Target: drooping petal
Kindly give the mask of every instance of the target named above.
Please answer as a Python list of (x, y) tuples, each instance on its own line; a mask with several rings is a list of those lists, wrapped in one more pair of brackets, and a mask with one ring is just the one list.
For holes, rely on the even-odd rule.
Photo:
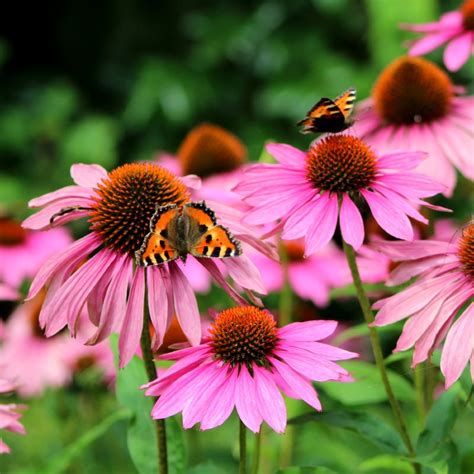
[(329, 336), (336, 330), (337, 325), (337, 321), (325, 320), (321, 320), (319, 321), (311, 321), (292, 323), (281, 328), (278, 331), (280, 337), (289, 339), (292, 341), (315, 341), (327, 338)]
[(429, 34), (424, 37), (414, 42), (409, 51), (408, 54), (414, 56), (424, 55), (425, 54), (432, 51), (448, 41), (452, 38), (457, 34), (456, 30), (450, 30), (442, 32)]
[(375, 193), (364, 189), (361, 192), (367, 202), (374, 217), (377, 222), (386, 232), (395, 237), (405, 240), (411, 241), (413, 238), (413, 229), (406, 215), (393, 205), (384, 197)]
[(119, 367), (122, 368), (129, 362), (138, 349), (140, 342), (140, 337), (143, 329), (144, 313), (144, 304), (145, 290), (144, 271), (143, 267), (137, 267), (133, 278), (124, 318), (119, 337)]
[(279, 162), (286, 165), (297, 167), (301, 167), (302, 163), (306, 160), (306, 153), (294, 147), (287, 144), (279, 143), (270, 143), (265, 146), (267, 152), (275, 158)]
[(359, 249), (363, 242), (364, 238), (364, 227), (362, 217), (357, 207), (346, 193), (344, 194), (340, 211), (339, 221), (343, 238), (346, 242), (352, 246), (355, 250)]
[(201, 337), (201, 328), (199, 311), (196, 299), (193, 291), (188, 281), (183, 273), (175, 262), (170, 262), (169, 267), (174, 305), (176, 312), (176, 316), (184, 333), (191, 345), (195, 345), (199, 344)]
[(261, 278), (260, 272), (252, 261), (245, 255), (242, 255), (236, 258), (226, 258), (222, 260), (222, 262), (228, 270), (231, 277), (236, 283), (242, 287), (255, 291), (263, 295), (267, 293), (266, 289)]
[(420, 151), (393, 151), (393, 152), (385, 154), (378, 159), (377, 163), (377, 167), (381, 169), (411, 170), (415, 168), (427, 157), (427, 153)]
[(236, 384), (235, 399), (236, 407), (239, 417), (246, 426), (252, 431), (256, 433), (260, 430), (260, 426), (263, 420), (263, 416), (261, 415), (255, 394), (256, 390), (256, 384), (254, 380), (250, 375), (245, 365), (242, 365)]
[(460, 69), (468, 60), (472, 52), (474, 36), (472, 31), (467, 31), (451, 40), (444, 51), (443, 59), (448, 70), (454, 72)]
[(161, 346), (166, 331), (168, 326), (168, 301), (165, 283), (162, 277), (161, 270), (158, 268), (153, 266), (146, 269), (147, 275), (147, 288), (148, 304), (150, 315), (150, 319), (155, 330), (155, 335), (153, 343), (153, 349), (156, 350)]
[(256, 390), (255, 393), (259, 410), (263, 418), (272, 429), (278, 433), (282, 433), (285, 431), (287, 418), (285, 403), (274, 381), (269, 374), (267, 369), (259, 367), (253, 364), (253, 368), (255, 385)]

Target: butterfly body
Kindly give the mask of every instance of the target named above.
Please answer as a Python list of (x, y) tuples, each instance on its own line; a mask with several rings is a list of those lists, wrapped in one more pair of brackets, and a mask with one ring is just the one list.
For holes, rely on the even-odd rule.
[(240, 244), (225, 227), (218, 225), (213, 211), (202, 202), (190, 202), (181, 207), (171, 204), (166, 206), (158, 207), (150, 222), (150, 231), (146, 236), (140, 249), (136, 253), (137, 264), (144, 266), (157, 265), (178, 259), (185, 261), (188, 254), (198, 257), (215, 258), (222, 258), (238, 256), (242, 253)]
[(303, 126), (300, 133), (337, 133), (343, 131), (351, 126), (355, 122), (350, 118), (356, 97), (356, 89), (350, 88), (335, 99), (321, 98), (308, 112), (306, 118), (298, 122), (298, 125)]

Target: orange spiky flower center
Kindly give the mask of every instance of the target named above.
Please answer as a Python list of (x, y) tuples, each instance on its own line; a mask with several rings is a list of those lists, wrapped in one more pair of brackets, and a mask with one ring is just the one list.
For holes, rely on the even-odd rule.
[(470, 224), (467, 228), (463, 230), (461, 240), (460, 238), (458, 249), (458, 256), (464, 271), (467, 276), (474, 282), (474, 224)]
[(133, 255), (140, 248), (146, 235), (149, 231), (149, 222), (157, 207), (169, 204), (184, 205), (189, 199), (189, 194), (186, 187), (177, 177), (167, 170), (155, 164), (149, 163), (136, 163), (122, 165), (109, 173), (107, 177), (97, 186), (95, 199), (96, 203), (90, 215), (91, 229), (98, 233), (106, 246), (120, 253)]
[(465, 29), (470, 30), (474, 30), (474, 0), (466, 0), (462, 5), (460, 9), (463, 19), (463, 25)]
[(246, 148), (236, 136), (223, 128), (212, 124), (205, 123), (194, 128), (190, 131), (181, 144), (177, 153), (178, 158), (181, 164), (183, 174), (195, 174), (203, 178), (218, 173), (232, 171), (236, 169), (245, 161), (246, 155)]
[(357, 137), (346, 135), (331, 135), (312, 146), (308, 152), (306, 164), (307, 168), (307, 177), (317, 188), (334, 192), (353, 192), (370, 186), (374, 181), (376, 174), (376, 156), (372, 149)]
[(234, 366), (238, 364), (245, 364), (250, 367), (253, 362), (264, 366), (267, 362), (267, 356), (271, 354), (277, 341), (277, 331), (275, 319), (266, 311), (250, 306), (244, 306), (227, 309), (218, 314), (210, 329), (211, 341), (216, 358)]
[(303, 243), (298, 241), (287, 241), (283, 243), (284, 251), (286, 255), (287, 260), (292, 263), (304, 261), (304, 253), (305, 251)]
[(381, 73), (374, 86), (372, 94), (376, 111), (386, 122), (397, 125), (429, 122), (443, 117), (449, 112), (453, 94), (453, 87), (448, 75), (433, 63), (423, 58), (415, 57), (401, 57), (393, 62)]
[(5, 217), (0, 217), (0, 245), (5, 246), (13, 246), (18, 245), (24, 242), (26, 238), (26, 232), (19, 223), (9, 218)]

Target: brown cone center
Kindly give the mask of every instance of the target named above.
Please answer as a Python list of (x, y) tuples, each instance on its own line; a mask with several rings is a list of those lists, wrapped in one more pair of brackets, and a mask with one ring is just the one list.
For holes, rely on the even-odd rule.
[(334, 192), (350, 192), (369, 187), (374, 181), (376, 174), (376, 154), (362, 140), (353, 136), (337, 134), (323, 139), (310, 148), (307, 157), (307, 177), (317, 188)]
[(461, 238), (459, 242), (458, 253), (459, 259), (466, 275), (474, 282), (474, 224), (470, 224), (467, 228), (463, 230)]
[(461, 7), (460, 10), (463, 17), (463, 26), (468, 30), (474, 30), (474, 0), (466, 0)]
[(250, 366), (254, 362), (260, 365), (265, 365), (267, 356), (270, 355), (275, 346), (277, 339), (276, 322), (269, 312), (251, 306), (226, 309), (218, 314), (210, 330), (215, 357), (231, 365), (244, 364)]
[(0, 217), (0, 245), (5, 246), (11, 246), (18, 245), (24, 242), (26, 238), (26, 231), (22, 228), (20, 224), (13, 220), (5, 217)]
[(449, 112), (451, 104), (453, 87), (448, 75), (433, 63), (423, 58), (415, 57), (402, 57), (391, 63), (381, 74), (375, 84), (372, 94), (376, 111), (386, 122), (397, 125), (401, 124), (424, 123), (433, 121), (444, 116)]
[(128, 253), (132, 256), (141, 246), (146, 235), (149, 231), (149, 222), (157, 206), (172, 204), (182, 205), (189, 200), (189, 194), (185, 185), (173, 174), (160, 166), (150, 163), (136, 163), (121, 166), (109, 173), (108, 177), (99, 184), (96, 193), (96, 203), (90, 216), (91, 229), (98, 233), (106, 246), (120, 253)]

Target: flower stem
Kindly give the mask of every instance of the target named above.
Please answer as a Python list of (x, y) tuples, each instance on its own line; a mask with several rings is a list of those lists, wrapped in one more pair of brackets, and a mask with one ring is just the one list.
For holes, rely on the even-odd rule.
[[(380, 341), (377, 331), (371, 324), (374, 320), (374, 316), (372, 312), (370, 303), (362, 283), (356, 260), (354, 249), (343, 240), (343, 246), (351, 272), (358, 299), (365, 319), (368, 325), (371, 344), (376, 364), (380, 372), (381, 377), (391, 408), (396, 421), (398, 430), (410, 456), (415, 458), (415, 453), (399, 403), (395, 396), (387, 374)], [(419, 472), (419, 466), (415, 465), (415, 470)]]
[(259, 431), (255, 436), (255, 440), (253, 457), (252, 470), (252, 474), (258, 474), (260, 461), (261, 444), (262, 432), (263, 426), (261, 426)]
[[(149, 316), (147, 306), (145, 306), (144, 318), (141, 339), (141, 346), (143, 361), (149, 382), (155, 380), (157, 377), (156, 367), (153, 358), (151, 347), (151, 341), (149, 329)], [(155, 420), (156, 424), (157, 441), (159, 474), (168, 474), (167, 448), (166, 437), (166, 429), (165, 420)]]
[(246, 465), (247, 461), (246, 456), (246, 428), (243, 422), (239, 420), (240, 426), (239, 438), (240, 446), (240, 457), (239, 474), (246, 474), (247, 470), (247, 466)]
[(416, 390), (417, 396), (417, 403), (418, 415), (420, 426), (424, 426), (425, 419), (426, 415), (426, 396), (425, 391), (426, 387), (425, 380), (424, 367), (421, 363), (417, 368), (414, 369), (414, 382)]

